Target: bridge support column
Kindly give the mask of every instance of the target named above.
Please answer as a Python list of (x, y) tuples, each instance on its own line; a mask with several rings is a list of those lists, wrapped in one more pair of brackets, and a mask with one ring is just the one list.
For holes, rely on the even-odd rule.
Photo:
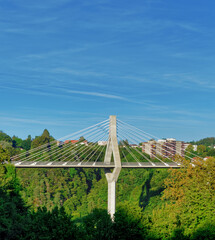
[(116, 199), (116, 183), (121, 170), (121, 162), (118, 145), (117, 137), (117, 133), (116, 116), (110, 116), (109, 135), (109, 139), (107, 145), (104, 162), (109, 165), (111, 162), (112, 154), (114, 159), (115, 167), (112, 173), (111, 170), (105, 169), (105, 173), (108, 184), (108, 212), (111, 216), (112, 220), (113, 218), (115, 213)]
[(111, 182), (108, 182), (108, 211), (111, 216), (112, 220), (113, 218), (115, 213), (116, 207), (116, 181), (112, 180)]

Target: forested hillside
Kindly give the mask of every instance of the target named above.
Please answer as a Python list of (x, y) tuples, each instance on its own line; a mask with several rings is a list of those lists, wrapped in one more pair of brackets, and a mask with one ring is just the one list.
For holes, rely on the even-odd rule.
[[(107, 182), (103, 170), (99, 169), (15, 169), (11, 164), (0, 164), (0, 239), (133, 239), (215, 239), (215, 158), (210, 158), (205, 161), (200, 159), (193, 160), (192, 165), (188, 159), (179, 158), (184, 167), (180, 169), (172, 170), (162, 169), (158, 170), (152, 169), (148, 170), (140, 169), (122, 169), (117, 184), (117, 211), (113, 222), (107, 212)], [(28, 148), (24, 148), (23, 141), (16, 137), (11, 138), (1, 131), (0, 138), (3, 143), (0, 147), (0, 159), (1, 163), (9, 162), (9, 156), (19, 152), (29, 150), (29, 145), (33, 148), (53, 140), (48, 131), (44, 130), (42, 135), (32, 140), (30, 136), (24, 141), (28, 143)]]
[(198, 141), (194, 141), (190, 142), (193, 144), (200, 145), (210, 146), (214, 146), (215, 144), (215, 137), (207, 137), (209, 138), (205, 138)]

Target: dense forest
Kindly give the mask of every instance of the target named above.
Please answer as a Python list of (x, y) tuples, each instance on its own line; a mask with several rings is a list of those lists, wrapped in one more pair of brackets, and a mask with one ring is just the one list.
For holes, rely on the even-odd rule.
[(194, 144), (199, 145), (211, 146), (215, 146), (215, 137), (207, 137), (209, 138), (205, 138), (198, 141), (193, 141), (190, 143)]
[[(0, 239), (104, 239), (149, 239), (153, 240), (164, 239), (215, 239), (215, 159), (211, 157), (206, 160), (194, 158), (192, 162), (188, 159), (177, 156), (183, 167), (180, 169), (122, 169), (117, 184), (116, 196), (117, 200), (117, 210), (113, 221), (107, 213), (107, 183), (103, 169), (84, 169), (78, 168), (62, 169), (16, 169), (10, 163), (10, 157), (20, 153), (50, 142), (54, 139), (46, 129), (43, 134), (33, 139), (29, 135), (27, 139), (23, 140), (15, 136), (11, 137), (0, 131)], [(207, 156), (215, 156), (210, 146), (201, 144), (196, 151), (189, 145), (189, 153), (191, 157), (198, 155), (203, 157)]]

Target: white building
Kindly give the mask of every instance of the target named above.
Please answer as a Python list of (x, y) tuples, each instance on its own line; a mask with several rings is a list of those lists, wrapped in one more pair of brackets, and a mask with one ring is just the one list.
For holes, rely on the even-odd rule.
[(98, 145), (102, 146), (106, 146), (107, 145), (107, 141), (98, 141)]
[(168, 138), (166, 139), (161, 139), (157, 141), (155, 140), (151, 140), (147, 142), (144, 142), (142, 146), (142, 151), (150, 155), (150, 157), (154, 157), (157, 155), (159, 155), (165, 158), (172, 157), (173, 157), (177, 154), (184, 156), (185, 144), (184, 142), (180, 141), (176, 141), (176, 139), (172, 138)]

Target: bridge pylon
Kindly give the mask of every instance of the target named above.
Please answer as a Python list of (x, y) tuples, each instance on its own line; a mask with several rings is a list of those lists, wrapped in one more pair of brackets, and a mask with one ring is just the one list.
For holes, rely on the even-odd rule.
[(122, 167), (121, 166), (121, 162), (118, 144), (117, 135), (117, 131), (116, 116), (111, 115), (109, 119), (109, 135), (104, 161), (105, 164), (109, 164), (111, 163), (112, 155), (114, 162), (115, 166), (112, 172), (110, 169), (105, 168), (105, 173), (108, 184), (108, 212), (111, 216), (112, 220), (113, 218), (115, 213), (116, 205), (116, 183)]

